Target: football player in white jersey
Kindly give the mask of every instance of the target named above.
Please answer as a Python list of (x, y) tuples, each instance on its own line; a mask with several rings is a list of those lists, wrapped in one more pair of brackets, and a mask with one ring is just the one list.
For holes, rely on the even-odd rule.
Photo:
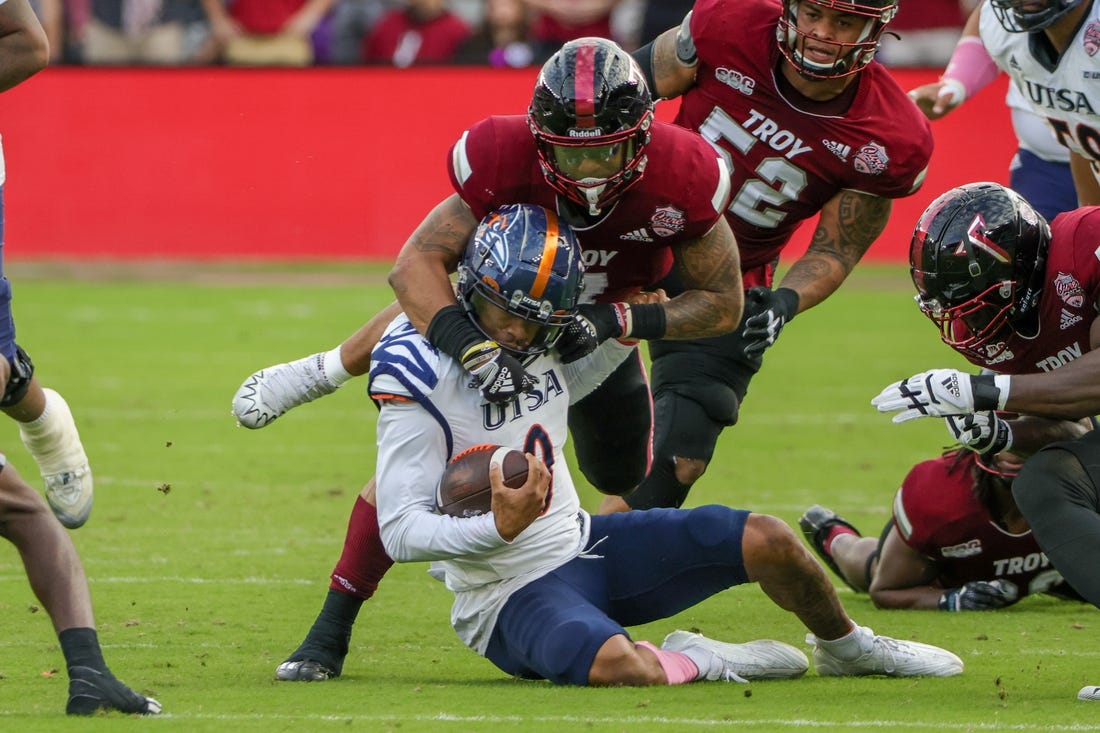
[[(612, 339), (579, 361), (564, 365), (552, 346), (574, 314), (583, 284), (581, 249), (572, 230), (547, 208), (510, 204), (481, 219), (459, 266), (458, 298), (468, 317), (482, 333), (511, 351), (537, 383), (507, 406), (490, 402), (462, 364), (434, 347), (400, 314), (387, 327), (372, 352), (369, 394), (379, 404), (377, 494), (378, 519), (386, 552), (397, 561), (432, 561), (432, 573), (456, 594), (451, 621), (463, 642), (510, 674), (574, 685), (660, 685), (705, 680), (738, 680), (799, 677), (808, 669), (807, 655), (791, 645), (768, 639), (733, 645), (681, 630), (668, 634), (661, 647), (632, 639), (624, 627), (670, 617), (729, 587), (755, 581), (780, 607), (793, 611), (808, 628), (819, 675), (951, 676), (963, 670), (960, 658), (937, 647), (878, 636), (848, 619), (823, 569), (785, 523), (773, 517), (712, 505), (689, 510), (659, 509), (592, 517), (582, 509), (564, 457), (569, 402), (598, 384), (620, 360), (612, 352), (629, 347)], [(530, 476), (520, 489), (505, 488), (499, 468), (491, 469), (492, 511), (458, 519), (436, 511), (436, 487), (449, 459), (468, 448), (488, 442), (527, 452)]]
[[(1044, 116), (1039, 115), (1024, 98), (1015, 83), (1008, 85), (1005, 101), (1011, 112), (1012, 125), (1018, 141), (1018, 148), (1009, 165), (1009, 187), (1021, 194), (1048, 222), (1058, 214), (1078, 207), (1077, 195), (1069, 165), (1070, 150), (1058, 142)], [(1001, 70), (989, 55), (979, 35), (980, 3), (968, 18), (951, 58), (939, 80), (910, 90), (909, 95), (930, 120), (936, 120), (946, 115), (990, 84), (1001, 74)]]
[(1007, 73), (1034, 111), (1046, 119), (1059, 143), (1069, 148), (1071, 169), (1081, 205), (1100, 205), (1100, 62), (1095, 56), (1100, 44), (1100, 9), (1094, 0), (1039, 0), (1023, 3), (1018, 0), (991, 0), (981, 7), (979, 31), (983, 44), (997, 65)]

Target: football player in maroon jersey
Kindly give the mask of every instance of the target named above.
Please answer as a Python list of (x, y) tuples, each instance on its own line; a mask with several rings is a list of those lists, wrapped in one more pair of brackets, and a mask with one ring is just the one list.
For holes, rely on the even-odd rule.
[[(878, 40), (896, 11), (897, 0), (774, 0), (741, 3), (699, 0), (679, 28), (671, 29), (635, 53), (657, 96), (682, 98), (676, 123), (697, 130), (721, 152), (731, 168), (732, 197), (725, 216), (737, 238), (746, 293), (744, 320), (736, 331), (719, 337), (650, 342), (655, 418), (653, 469), (637, 490), (623, 498), (606, 497), (603, 510), (679, 505), (710, 462), (718, 436), (725, 427), (735, 424), (752, 376), (761, 368), (763, 354), (795, 315), (819, 304), (835, 292), (885, 227), (893, 199), (913, 194), (922, 184), (933, 144), (929, 124), (881, 64), (872, 61)], [(815, 215), (819, 218), (807, 252), (791, 264), (778, 287), (772, 288), (777, 262), (798, 226)], [(675, 272), (663, 285), (670, 296), (680, 292)]]
[(930, 204), (916, 226), (911, 251), (911, 265), (922, 311), (937, 325), (943, 341), (988, 373), (973, 375), (953, 369), (933, 369), (887, 387), (871, 402), (880, 412), (897, 412), (894, 423), (927, 416), (949, 416), (964, 429), (960, 439), (985, 451), (1012, 448), (1026, 454), (1042, 448), (1029, 459), (1013, 484), (1014, 496), (1043, 550), (1070, 584), (1089, 602), (1100, 606), (1100, 578), (1092, 567), (1100, 548), (1100, 433), (1093, 431), (1076, 440), (1043, 447), (1032, 432), (991, 412), (1001, 410), (1049, 418), (1085, 418), (1100, 412), (1100, 356), (1095, 349), (1100, 340), (1100, 260), (1096, 254), (1100, 234), (1100, 207), (1085, 207), (1057, 216), (1050, 225), (1014, 192), (994, 183), (973, 183), (950, 190)]
[[(960, 447), (911, 467), (894, 498), (892, 515), (880, 537), (862, 536), (854, 526), (830, 510), (815, 504), (798, 520), (804, 535), (821, 559), (856, 592), (868, 592), (876, 607), (905, 609), (984, 610), (1008, 606), (1028, 594), (1045, 593), (1076, 598), (1041, 550), (1012, 496), (1011, 485), (1023, 460), (1008, 450), (995, 455), (979, 454)], [(1064, 421), (1060, 439), (1082, 436), (1087, 429), (1080, 423)]]
[[(1093, 566), (1100, 553), (1100, 431), (1094, 430), (1075, 440), (1036, 445), (1034, 433), (996, 417), (997, 409), (1049, 418), (1090, 418), (1100, 412), (1100, 253), (1100, 207), (1085, 207), (1056, 216), (1050, 225), (1014, 192), (992, 183), (976, 183), (952, 189), (935, 200), (925, 211), (914, 232), (910, 258), (921, 309), (939, 328), (942, 339), (972, 363), (992, 373), (973, 375), (953, 369), (932, 369), (886, 387), (871, 402), (881, 413), (896, 412), (895, 424), (925, 416), (944, 417), (967, 429), (960, 437), (970, 445), (996, 451), (1010, 446), (1025, 453), (1037, 448), (1013, 483), (1013, 495), (1041, 547), (1061, 575), (1085, 600), (1100, 607), (1100, 579)], [(1084, 700), (1100, 700), (1100, 687), (1087, 686), (1077, 696)]]
[[(568, 43), (542, 67), (527, 115), (489, 117), (469, 128), (452, 148), (447, 169), (456, 192), (435, 207), (403, 246), (389, 279), (410, 322), (436, 346), (465, 366), (489, 402), (509, 403), (529, 387), (521, 361), (477, 330), (458, 305), (449, 278), (480, 218), (501, 205), (522, 202), (551, 208), (576, 231), (586, 268), (581, 317), (568, 327), (556, 347), (564, 360), (575, 360), (607, 339), (683, 338), (718, 335), (733, 330), (739, 322), (744, 299), (736, 241), (722, 213), (728, 203), (730, 181), (726, 164), (712, 147), (689, 129), (653, 120), (653, 99), (632, 57), (609, 40), (588, 37)], [(638, 350), (634, 348), (611, 376), (568, 410), (578, 465), (591, 485), (606, 493), (626, 493), (639, 483), (649, 468), (652, 409), (649, 388)], [(340, 673), (354, 616), (392, 563), (378, 540), (377, 517), (367, 487), (354, 506), (343, 553), (335, 569), (328, 601), (303, 645), (279, 668), (279, 679), (325, 679)], [(234, 412), (242, 426), (261, 428), (292, 407), (327, 393), (352, 376), (366, 373), (377, 331), (370, 322), (336, 349), (259, 371), (247, 379), (234, 397)], [(685, 285), (673, 299), (634, 297), (651, 289), (672, 270)]]

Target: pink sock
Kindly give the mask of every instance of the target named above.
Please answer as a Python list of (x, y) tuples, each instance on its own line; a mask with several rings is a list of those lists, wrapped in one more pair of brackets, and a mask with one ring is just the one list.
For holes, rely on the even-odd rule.
[(669, 685), (680, 684), (695, 681), (699, 675), (699, 671), (695, 663), (683, 653), (659, 649), (649, 642), (640, 640), (636, 645), (645, 648), (655, 654), (666, 676)]
[(379, 582), (394, 562), (387, 554), (381, 541), (376, 507), (358, 496), (350, 517), (342, 554), (332, 573), (331, 589), (344, 592), (365, 599), (370, 598), (377, 588)]
[(843, 534), (851, 534), (858, 537), (861, 535), (847, 527), (842, 525), (834, 525), (830, 530), (825, 539), (822, 543), (825, 553), (832, 556), (832, 546), (837, 537)]

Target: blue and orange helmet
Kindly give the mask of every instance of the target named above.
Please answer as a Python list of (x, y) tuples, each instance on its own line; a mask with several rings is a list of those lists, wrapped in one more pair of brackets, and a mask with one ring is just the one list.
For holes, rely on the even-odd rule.
[(480, 298), (526, 321), (540, 325), (538, 335), (522, 353), (526, 355), (544, 352), (555, 344), (563, 329), (573, 318), (583, 287), (583, 265), (580, 245), (573, 230), (553, 212), (537, 205), (515, 204), (499, 207), (483, 218), (470, 238), (458, 270), (458, 298), (476, 325), (481, 328), (476, 315), (475, 298)]

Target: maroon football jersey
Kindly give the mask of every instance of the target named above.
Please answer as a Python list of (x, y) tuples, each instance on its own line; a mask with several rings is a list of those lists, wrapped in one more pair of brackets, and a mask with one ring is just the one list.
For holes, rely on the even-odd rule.
[(973, 364), (1006, 374), (1023, 374), (1050, 371), (1074, 360), (1091, 349), (1089, 332), (1097, 313), (1097, 305), (1100, 301), (1100, 207), (1085, 207), (1058, 215), (1051, 223), (1051, 242), (1047, 258), (1046, 271), (1039, 308), (1039, 333), (1034, 339), (1024, 339), (1014, 334), (1005, 341), (988, 345), (992, 353), (1005, 349), (993, 358), (986, 360), (966, 355)]
[[(646, 287), (655, 285), (671, 270), (673, 246), (707, 233), (717, 222), (728, 201), (729, 177), (714, 149), (692, 132), (668, 123), (654, 122), (646, 152), (648, 160), (642, 178), (593, 222), (578, 223), (565, 215), (577, 234), (586, 268), (583, 301), (616, 302)], [(451, 149), (448, 168), (453, 186), (478, 219), (500, 205), (520, 203), (536, 204), (562, 213), (555, 191), (547, 184), (539, 164), (535, 140), (524, 116), (493, 116), (474, 124)]]
[(730, 164), (732, 199), (726, 216), (738, 240), (744, 272), (775, 260), (801, 222), (816, 215), (842, 188), (889, 198), (905, 197), (921, 186), (930, 158), (933, 141), (929, 123), (880, 63), (872, 62), (857, 77), (858, 88), (847, 110), (837, 111), (828, 103), (815, 103), (794, 92), (781, 93), (777, 80), (780, 51), (775, 37), (782, 6), (776, 1), (732, 2), (725, 0), (700, 0), (694, 4), (691, 27), (698, 58), (695, 86), (682, 96), (676, 123), (696, 130), (725, 153)]
[(972, 491), (975, 454), (969, 452), (960, 463), (951, 468), (956, 458), (950, 455), (922, 462), (912, 468), (895, 496), (893, 513), (896, 528), (903, 541), (917, 552), (935, 561), (941, 570), (940, 581), (944, 588), (957, 587), (971, 581), (1009, 580), (1017, 586), (1020, 596), (1047, 591), (1062, 580), (1038, 545), (1031, 532), (1013, 534), (998, 526)]

